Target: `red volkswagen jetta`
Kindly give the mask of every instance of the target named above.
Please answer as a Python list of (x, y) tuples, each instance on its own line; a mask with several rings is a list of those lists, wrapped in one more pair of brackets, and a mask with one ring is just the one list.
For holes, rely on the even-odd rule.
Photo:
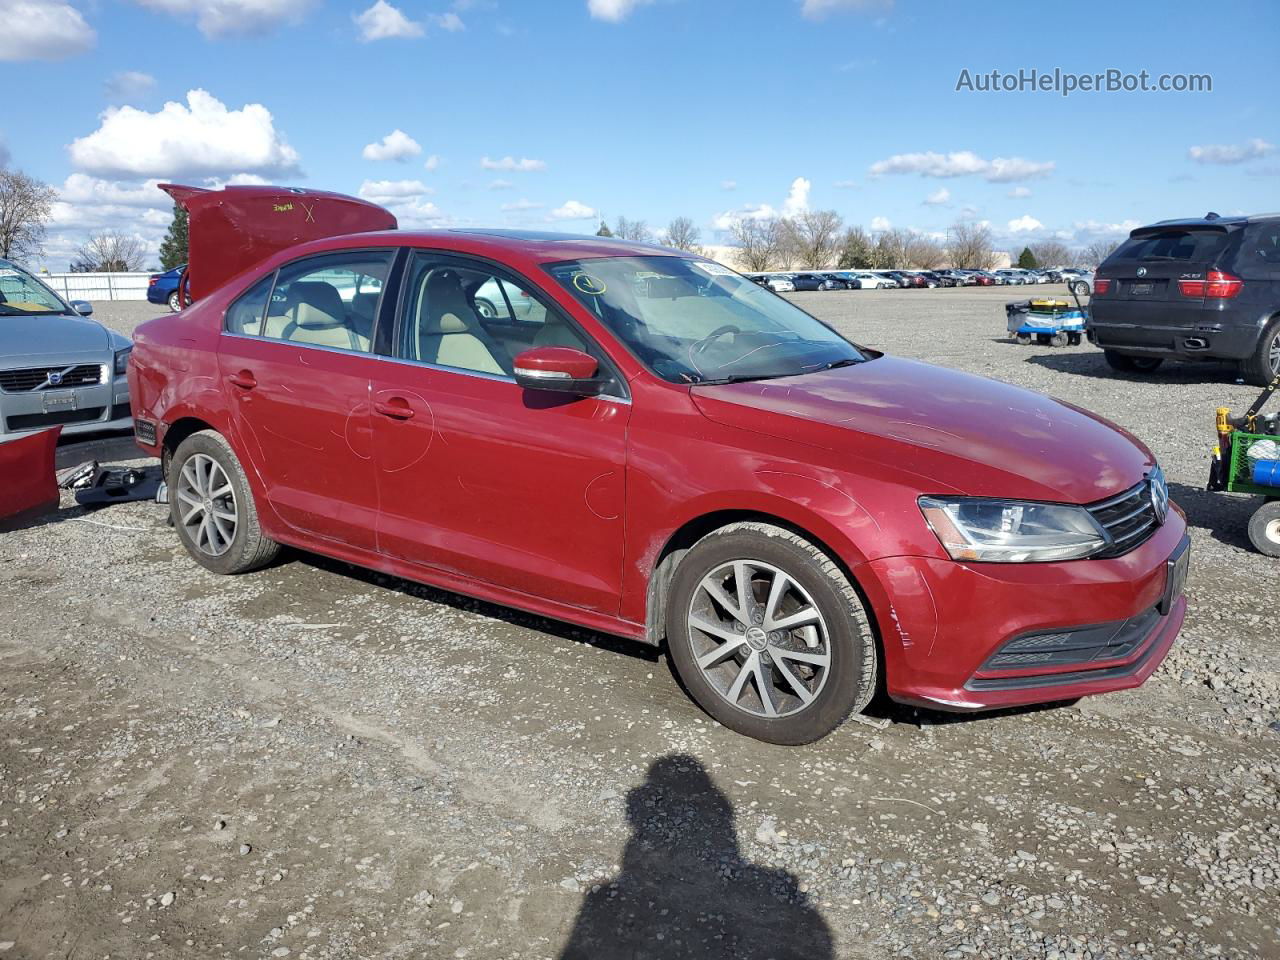
[(203, 295), (193, 307), (139, 327), (128, 373), (140, 446), (165, 461), (174, 526), (193, 559), (224, 575), (262, 567), (286, 544), (448, 589), (666, 647), (696, 702), (728, 727), (759, 739), (792, 745), (819, 739), (868, 702), (881, 682), (894, 700), (962, 711), (1067, 699), (1140, 685), (1165, 657), (1182, 623), (1189, 538), (1152, 454), (1129, 433), (1076, 407), (1020, 388), (861, 348), (777, 295), (709, 260), (648, 245), (554, 234), (456, 230), (346, 234), (282, 249)]

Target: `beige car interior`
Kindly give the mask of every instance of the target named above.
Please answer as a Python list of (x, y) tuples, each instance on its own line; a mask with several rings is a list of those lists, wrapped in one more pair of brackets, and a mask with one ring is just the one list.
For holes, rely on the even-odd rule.
[(498, 375), (510, 375), (512, 366), (509, 357), (503, 347), (491, 338), (481, 325), (465, 294), (457, 271), (449, 268), (438, 268), (431, 271), (419, 288), (416, 315), (418, 319), (417, 358), (428, 363)]

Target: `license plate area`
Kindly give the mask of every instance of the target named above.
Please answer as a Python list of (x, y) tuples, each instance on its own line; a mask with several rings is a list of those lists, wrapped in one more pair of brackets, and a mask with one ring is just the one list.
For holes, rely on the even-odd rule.
[(77, 410), (77, 399), (74, 391), (45, 391), (42, 396), (43, 413), (57, 413)]
[(1189, 571), (1190, 549), (1190, 539), (1184, 539), (1177, 550), (1166, 562), (1166, 579), (1165, 588), (1158, 609), (1161, 616), (1168, 616), (1177, 600), (1184, 593)]
[(1130, 293), (1134, 296), (1149, 296), (1153, 293), (1154, 287), (1153, 283), (1147, 282), (1142, 283), (1133, 283), (1130, 287)]

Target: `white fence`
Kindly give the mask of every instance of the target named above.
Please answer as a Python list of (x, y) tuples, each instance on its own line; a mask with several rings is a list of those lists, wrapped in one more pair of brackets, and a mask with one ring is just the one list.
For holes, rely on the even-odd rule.
[(145, 300), (150, 274), (146, 273), (66, 273), (38, 274), (39, 278), (67, 300), (87, 300), (94, 301), (117, 300)]

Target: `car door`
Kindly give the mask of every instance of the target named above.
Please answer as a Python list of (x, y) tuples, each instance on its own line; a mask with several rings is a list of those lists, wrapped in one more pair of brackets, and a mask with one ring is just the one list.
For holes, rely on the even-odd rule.
[(377, 492), (370, 426), (370, 384), (377, 361), (370, 352), (373, 310), (366, 306), (369, 297), (380, 298), (396, 251), (384, 249), (327, 254), (291, 263), (258, 282), (228, 309), (218, 355), (222, 385), (240, 438), (272, 509), (284, 523), (304, 534), (372, 551), (376, 540)]
[[(447, 571), (570, 605), (611, 614), (618, 610), (623, 546), (624, 471), (630, 406), (623, 382), (598, 347), (530, 283), (484, 262), (419, 250), (406, 265), (392, 359), (384, 360), (373, 385), (372, 421), (379, 496), (378, 549), (392, 558)], [(581, 347), (596, 356), (612, 383), (603, 395), (583, 398), (522, 389), (511, 376), (513, 357), (528, 345)], [(498, 307), (491, 294), (510, 285), (530, 301), (514, 311), (477, 306), (477, 298)], [(513, 330), (514, 322), (539, 326), (531, 337), (527, 329)]]

